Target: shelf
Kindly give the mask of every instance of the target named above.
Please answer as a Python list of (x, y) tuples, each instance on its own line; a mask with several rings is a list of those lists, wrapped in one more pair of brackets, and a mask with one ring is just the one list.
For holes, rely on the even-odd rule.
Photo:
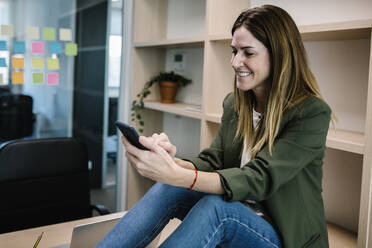
[[(184, 116), (196, 119), (202, 119), (202, 110), (201, 112), (200, 106), (200, 105), (187, 104), (181, 103), (166, 104), (158, 102), (159, 101), (145, 101), (144, 104), (145, 108), (174, 114), (182, 116)], [(200, 109), (198, 110), (194, 110), (192, 109)]]
[(210, 41), (215, 41), (215, 42), (219, 41), (223, 41), (223, 42), (227, 41), (231, 41), (231, 36), (230, 34), (226, 35), (228, 34), (216, 34), (214, 35), (209, 35), (208, 38)]
[[(371, 37), (372, 19), (368, 19), (366, 20), (361, 20), (342, 22), (320, 24), (312, 25), (308, 25), (298, 26), (298, 28), (304, 41), (329, 40), (336, 40), (359, 39), (367, 39)], [(231, 41), (231, 34), (216, 34), (214, 35), (209, 35), (208, 38), (211, 41), (220, 42)]]
[(366, 20), (359, 20), (343, 22), (329, 23), (322, 24), (310, 25), (299, 26), (300, 32), (304, 41), (321, 40), (336, 40), (357, 39), (370, 38), (371, 35), (372, 19), (368, 19)]
[(356, 132), (341, 130), (329, 129), (329, 133), (328, 131), (326, 146), (330, 148), (346, 151), (360, 154), (364, 154), (364, 135), (365, 134)]
[(170, 47), (168, 48), (177, 47), (203, 47), (204, 45), (205, 38), (206, 37), (202, 36), (201, 37), (187, 38), (175, 39), (163, 40), (144, 42), (135, 42), (134, 45), (135, 48), (162, 47)]
[(223, 117), (219, 114), (206, 114), (205, 119), (210, 122), (220, 124), (221, 122), (221, 117)]
[(329, 247), (346, 248), (356, 248), (357, 246), (357, 234), (353, 233), (338, 226), (334, 224), (328, 222), (327, 225), (328, 234), (329, 238)]
[[(327, 136), (326, 146), (330, 148), (351, 152), (359, 154), (364, 154), (364, 135), (365, 134), (351, 131), (340, 130), (330, 129)], [(221, 115), (217, 114), (206, 114), (205, 119), (210, 122), (215, 123), (221, 123)]]

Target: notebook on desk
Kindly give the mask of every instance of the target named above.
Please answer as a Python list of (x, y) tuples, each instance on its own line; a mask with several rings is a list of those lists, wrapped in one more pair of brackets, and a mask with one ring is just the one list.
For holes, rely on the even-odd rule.
[(95, 246), (113, 227), (117, 223), (121, 217), (116, 218), (107, 220), (103, 220), (85, 224), (79, 225), (74, 227), (72, 234), (71, 243), (52, 247), (53, 248), (91, 248)]

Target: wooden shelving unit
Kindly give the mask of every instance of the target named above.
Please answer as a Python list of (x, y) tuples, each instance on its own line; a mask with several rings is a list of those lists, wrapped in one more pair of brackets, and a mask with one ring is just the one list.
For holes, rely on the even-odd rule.
[(157, 101), (146, 101), (145, 104), (145, 108), (160, 111), (178, 115), (183, 116), (184, 116), (196, 119), (202, 119), (202, 113), (201, 106), (199, 105), (187, 104), (181, 103), (167, 104), (161, 103)]
[[(372, 68), (371, 41), (372, 19), (300, 26), (299, 27), (306, 48), (312, 51), (309, 57), (317, 62), (310, 63), (318, 80), (325, 98), (340, 119), (334, 128), (330, 128), (326, 144), (329, 149), (339, 152), (346, 157), (362, 156), (361, 162), (349, 166), (361, 168), (361, 179), (352, 182), (358, 186), (349, 194), (360, 195), (360, 202), (351, 220), (355, 225), (350, 224), (346, 221), (342, 221), (343, 216), (330, 213), (330, 216), (335, 216), (328, 225), (329, 234), (331, 247), (372, 247), (371, 207), (372, 125)], [(205, 0), (200, 2), (205, 4), (204, 16), (201, 25), (205, 25), (205, 31), (201, 33), (194, 33), (187, 26), (183, 27), (181, 22), (179, 29), (185, 29), (186, 38), (172, 37), (167, 34), (168, 22), (167, 12), (171, 0), (135, 0), (134, 12), (133, 68), (132, 95), (133, 99), (148, 79), (159, 71), (164, 70), (166, 62), (166, 54), (168, 49), (203, 48), (203, 54), (200, 69), (202, 73), (201, 111), (193, 111), (188, 109), (199, 107), (200, 103), (189, 103), (179, 102), (173, 105), (161, 104), (159, 95), (155, 86), (145, 105), (146, 110), (144, 114), (145, 122), (152, 125), (145, 125), (145, 133), (161, 132), (163, 127), (163, 113), (168, 113), (200, 120), (200, 149), (208, 147), (212, 141), (218, 129), (222, 114), (222, 102), (227, 93), (233, 91), (233, 79), (234, 75), (230, 65), (231, 49), (229, 45), (231, 41), (230, 30), (233, 21), (241, 10), (249, 8), (249, 1), (243, 0), (236, 0), (232, 3), (224, 0)], [(321, 56), (332, 57), (331, 51), (316, 56), (317, 49), (314, 42), (322, 46), (327, 42), (333, 42), (337, 45), (343, 42), (357, 42), (362, 39), (369, 42), (367, 48), (364, 44), (362, 53), (368, 56), (368, 60), (359, 62), (369, 66), (363, 73), (362, 82), (358, 83), (364, 87), (362, 98), (350, 108), (343, 108), (337, 105), (342, 101), (353, 101), (346, 99), (351, 90), (344, 91), (341, 95), (332, 91), (346, 82), (340, 82), (335, 76), (338, 72), (330, 71), (324, 80), (325, 73), (321, 71), (322, 64)], [(128, 208), (137, 202), (154, 182), (141, 177), (129, 167), (128, 180)], [(347, 187), (330, 176), (325, 174), (324, 181), (324, 187), (327, 194), (332, 194), (335, 187)], [(327, 158), (327, 163), (334, 163), (340, 159)], [(347, 199), (340, 195), (342, 204), (349, 204)], [(353, 113), (354, 109), (359, 109), (357, 114)], [(325, 208), (332, 212), (337, 210)], [(195, 4), (194, 0), (187, 4)], [(326, 207), (328, 198), (324, 200)], [(348, 63), (358, 62), (352, 60)], [(340, 67), (339, 72), (343, 73)]]

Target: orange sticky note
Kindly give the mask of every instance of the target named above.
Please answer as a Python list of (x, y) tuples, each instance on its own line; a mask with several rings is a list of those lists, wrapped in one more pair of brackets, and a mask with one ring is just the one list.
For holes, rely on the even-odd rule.
[(24, 84), (24, 72), (12, 72), (12, 84)]
[(12, 60), (12, 68), (15, 69), (15, 68), (22, 69), (24, 68), (24, 58), (19, 58), (13, 57)]

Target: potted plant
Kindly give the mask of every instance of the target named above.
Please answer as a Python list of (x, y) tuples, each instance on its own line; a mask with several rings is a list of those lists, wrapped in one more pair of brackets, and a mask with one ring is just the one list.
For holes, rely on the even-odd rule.
[(154, 83), (159, 83), (160, 88), (161, 102), (164, 103), (174, 103), (176, 94), (179, 87), (183, 87), (191, 83), (191, 80), (179, 74), (177, 74), (172, 71), (170, 72), (161, 72), (153, 77), (147, 82), (145, 84), (141, 92), (137, 94), (137, 100), (132, 101), (132, 114), (131, 112), (132, 121), (136, 121), (139, 126), (138, 131), (143, 134), (143, 129), (144, 123), (142, 119), (140, 111), (144, 108), (144, 104), (143, 100), (151, 93), (150, 88)]

